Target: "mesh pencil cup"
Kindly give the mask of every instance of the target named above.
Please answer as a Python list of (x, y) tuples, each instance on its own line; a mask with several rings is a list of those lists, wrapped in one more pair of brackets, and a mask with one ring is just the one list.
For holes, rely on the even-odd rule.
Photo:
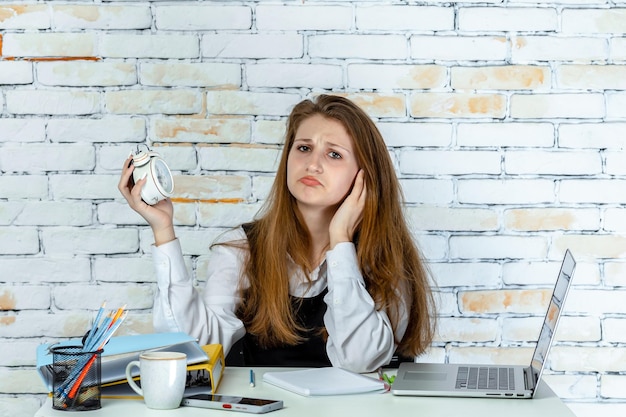
[(59, 410), (74, 411), (82, 411), (93, 410), (101, 408), (101, 356), (102, 350), (91, 352), (84, 352), (81, 346), (58, 346), (50, 349), (53, 355), (52, 373), (53, 377), (52, 407)]

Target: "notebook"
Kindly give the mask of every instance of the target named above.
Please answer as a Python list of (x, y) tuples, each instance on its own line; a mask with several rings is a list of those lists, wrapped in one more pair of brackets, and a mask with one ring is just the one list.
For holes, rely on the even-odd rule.
[(532, 359), (528, 366), (512, 365), (493, 365), (426, 363), (407, 362), (400, 364), (397, 375), (391, 387), (391, 392), (396, 395), (413, 396), (481, 397), (498, 398), (533, 398), (543, 372), (545, 361), (550, 350), (566, 297), (569, 290), (576, 263), (570, 251), (566, 250)]
[(263, 373), (263, 381), (303, 396), (312, 396), (354, 394), (381, 391), (385, 389), (384, 382), (373, 378), (336, 367), (324, 367), (290, 371), (274, 371)]

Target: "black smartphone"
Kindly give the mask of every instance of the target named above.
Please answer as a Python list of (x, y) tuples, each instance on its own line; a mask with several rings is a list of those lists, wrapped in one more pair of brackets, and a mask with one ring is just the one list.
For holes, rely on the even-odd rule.
[(259, 414), (270, 412), (283, 408), (283, 402), (279, 400), (262, 399), (245, 397), (230, 396), (211, 394), (199, 394), (188, 397), (182, 399), (181, 405), (194, 407), (216, 409), (231, 411), (235, 411)]

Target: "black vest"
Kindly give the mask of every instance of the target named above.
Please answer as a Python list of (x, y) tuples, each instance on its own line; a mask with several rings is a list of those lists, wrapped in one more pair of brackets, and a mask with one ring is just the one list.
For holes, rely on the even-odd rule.
[(261, 366), (284, 367), (318, 367), (331, 366), (326, 350), (326, 342), (320, 330), (324, 327), (323, 318), (326, 308), (323, 298), (328, 290), (324, 290), (321, 294), (310, 298), (301, 298), (291, 297), (292, 307), (296, 316), (297, 322), (308, 330), (300, 335), (305, 339), (297, 345), (288, 345), (266, 348), (260, 346), (256, 336), (248, 332), (238, 341), (232, 347), (226, 359), (226, 366)]
[[(232, 346), (226, 358), (226, 366), (261, 366), (284, 367), (320, 367), (331, 366), (326, 350), (326, 344), (323, 318), (327, 307), (323, 299), (328, 290), (324, 289), (319, 295), (308, 298), (300, 298), (291, 296), (291, 305), (297, 323), (307, 331), (299, 333), (303, 338), (302, 342), (296, 345), (285, 345), (267, 348), (260, 347), (256, 336), (248, 332)], [(246, 224), (243, 231), (247, 231)]]

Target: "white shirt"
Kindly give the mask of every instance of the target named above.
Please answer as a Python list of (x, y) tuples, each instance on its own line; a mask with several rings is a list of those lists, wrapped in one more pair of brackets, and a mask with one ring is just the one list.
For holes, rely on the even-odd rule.
[[(301, 269), (293, 263), (289, 264), (290, 282), (290, 295), (297, 297), (314, 297), (328, 287), (324, 300), (327, 305), (324, 321), (328, 334), (326, 349), (331, 365), (358, 372), (370, 372), (388, 363), (394, 354), (396, 346), (392, 327), (386, 312), (376, 310), (374, 301), (365, 288), (364, 280), (359, 270), (354, 244), (350, 242), (336, 244), (334, 249), (326, 253), (325, 268), (323, 263), (310, 274), (314, 284), (310, 287)], [(152, 252), (157, 274), (157, 287), (153, 310), (154, 327), (157, 332), (184, 332), (198, 339), (201, 344), (221, 343), (227, 356), (232, 345), (244, 335), (246, 331), (242, 322), (235, 314), (240, 300), (238, 292), (244, 253), (242, 249), (221, 245), (214, 246), (210, 255), (206, 284), (201, 294), (195, 287), (185, 265), (179, 241), (175, 240), (159, 246), (153, 246)], [(222, 241), (247, 239), (241, 227), (223, 234)], [(401, 340), (407, 325), (407, 312), (404, 308), (399, 319), (397, 339)], [(243, 278), (242, 287), (247, 288), (247, 280)]]

